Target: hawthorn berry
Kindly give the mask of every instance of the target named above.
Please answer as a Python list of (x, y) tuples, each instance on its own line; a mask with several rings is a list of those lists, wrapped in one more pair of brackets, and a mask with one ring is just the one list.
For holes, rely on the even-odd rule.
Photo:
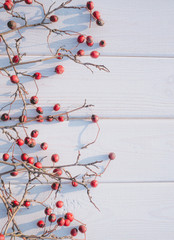
[(41, 228), (43, 228), (45, 225), (44, 221), (41, 220), (37, 222), (37, 226)]
[(73, 187), (77, 187), (78, 185), (79, 184), (75, 181), (72, 181), (72, 185)]
[(41, 107), (37, 107), (36, 110), (36, 112), (40, 113), (38, 114), (43, 114), (43, 109)]
[(31, 138), (27, 137), (24, 139), (24, 143), (28, 145), (29, 141), (30, 143), (30, 139)]
[(88, 230), (87, 229), (84, 225), (80, 225), (79, 227), (79, 231), (82, 233), (84, 233)]
[(79, 35), (77, 39), (78, 43), (83, 43), (85, 40), (85, 36), (83, 35)]
[(56, 204), (57, 209), (58, 208), (62, 208), (64, 204), (63, 201), (57, 201)]
[(58, 182), (54, 182), (51, 186), (52, 189), (54, 190), (58, 190), (59, 186), (59, 183)]
[(13, 2), (11, 1), (6, 1), (3, 5), (4, 9), (7, 10), (11, 10), (13, 6)]
[(53, 108), (54, 111), (58, 111), (60, 108), (60, 104), (55, 104)]
[(19, 61), (20, 60), (18, 55), (15, 55), (12, 60), (14, 64), (15, 63), (18, 63)]
[(110, 160), (114, 160), (116, 158), (116, 154), (113, 152), (111, 152), (111, 154), (110, 152), (108, 156)]
[(71, 223), (69, 219), (65, 219), (64, 226), (67, 226), (67, 228), (70, 224)]
[(90, 185), (95, 188), (96, 187), (98, 186), (98, 181), (96, 180), (92, 180), (94, 181), (91, 181)]
[(100, 26), (103, 26), (104, 24), (104, 20), (100, 19), (97, 19), (96, 24)]
[(58, 17), (56, 15), (52, 15), (51, 17), (50, 15), (50, 21), (53, 22), (57, 22), (58, 21)]
[(9, 154), (8, 153), (4, 153), (3, 156), (3, 160), (6, 161), (9, 159)]
[(91, 36), (87, 36), (86, 41), (86, 43), (93, 43), (93, 37)]
[(16, 140), (16, 144), (19, 146), (25, 145), (24, 144), (24, 143), (23, 139), (20, 139), (20, 138)]
[(64, 116), (59, 116), (58, 119), (58, 121), (63, 122), (64, 120)]
[(65, 219), (61, 217), (61, 219), (60, 217), (57, 221), (58, 226), (64, 226), (65, 224)]
[(32, 76), (37, 80), (41, 79), (42, 76), (41, 73), (37, 72)]
[(15, 84), (19, 83), (19, 79), (17, 75), (12, 75), (10, 78), (11, 82)]
[(57, 154), (53, 154), (51, 157), (52, 162), (56, 162), (55, 163), (59, 161), (59, 155)]
[(5, 236), (1, 233), (0, 234), (0, 240), (5, 240)]
[(94, 58), (98, 58), (100, 55), (101, 54), (97, 51), (92, 51), (90, 54), (91, 57)]
[(21, 160), (23, 161), (27, 161), (28, 157), (29, 156), (25, 153), (24, 152), (21, 156)]
[(91, 11), (91, 9), (92, 11), (94, 7), (94, 3), (92, 1), (88, 1), (86, 5), (87, 9)]
[(33, 165), (34, 163), (34, 158), (33, 157), (29, 157), (27, 160), (28, 163)]
[(105, 47), (106, 45), (106, 41), (105, 40), (101, 40), (99, 43), (100, 48), (101, 47)]
[(42, 148), (40, 149), (47, 150), (48, 146), (49, 145), (45, 142), (44, 142), (42, 143), (41, 143), (40, 147)]
[(31, 204), (30, 201), (26, 201), (28, 200), (24, 201), (24, 204), (23, 205), (28, 208)]
[(32, 4), (33, 0), (25, 0), (25, 3), (28, 4)]
[(63, 59), (63, 55), (60, 53), (58, 53), (58, 55), (57, 59), (60, 59), (58, 60)]
[(71, 223), (74, 219), (74, 215), (71, 213), (69, 212), (65, 214), (65, 219), (71, 220), (70, 221)]
[(43, 116), (42, 115), (38, 115), (36, 118), (36, 121), (39, 122), (43, 122), (44, 120)]
[(37, 138), (39, 134), (39, 131), (37, 130), (33, 130), (30, 135), (31, 135), (31, 137)]
[(14, 207), (19, 206), (19, 202), (16, 200), (15, 200), (11, 202), (12, 207)]
[(86, 44), (90, 47), (92, 47), (94, 44), (94, 42), (86, 42)]
[(10, 173), (10, 175), (15, 177), (16, 176), (18, 175), (18, 171), (14, 171)]
[(54, 117), (50, 115), (49, 116), (48, 115), (46, 119), (48, 122), (52, 122), (54, 118), (52, 118)]
[(44, 211), (46, 215), (51, 215), (52, 211), (52, 209), (47, 207), (46, 207)]
[(16, 29), (17, 25), (15, 21), (12, 20), (8, 22), (7, 25), (9, 28), (13, 30)]
[(37, 162), (33, 165), (37, 168), (42, 168), (42, 163), (41, 162)]
[(37, 96), (32, 96), (30, 99), (30, 103), (33, 104), (37, 104), (39, 100)]
[(63, 175), (62, 174), (62, 170), (60, 168), (56, 168), (53, 170), (53, 174), (54, 173), (59, 176)]
[(28, 145), (28, 147), (32, 148), (36, 146), (36, 142), (35, 139), (31, 138), (30, 139), (27, 145)]
[(81, 51), (80, 49), (77, 53), (78, 56), (84, 56), (85, 55), (85, 51), (81, 49)]
[(52, 214), (49, 215), (48, 219), (51, 223), (56, 221), (56, 215), (52, 213)]
[(22, 122), (26, 122), (27, 120), (27, 116), (23, 115), (19, 117), (19, 121)]
[(64, 67), (61, 65), (57, 65), (59, 66), (56, 66), (55, 70), (57, 74), (63, 74), (64, 70)]
[(101, 15), (99, 11), (94, 11), (93, 13), (93, 17), (98, 20), (98, 18), (99, 20)]
[(77, 228), (73, 228), (70, 233), (71, 233), (72, 236), (77, 236), (78, 232)]
[(8, 121), (10, 118), (9, 114), (5, 113), (3, 115), (2, 113), (1, 120), (4, 121)]
[(92, 115), (91, 118), (92, 122), (97, 123), (99, 121), (99, 117), (96, 115)]

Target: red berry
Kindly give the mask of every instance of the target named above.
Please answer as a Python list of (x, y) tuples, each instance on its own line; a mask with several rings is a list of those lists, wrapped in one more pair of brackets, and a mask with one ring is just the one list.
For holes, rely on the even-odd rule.
[(91, 11), (94, 7), (94, 3), (92, 1), (88, 1), (86, 7)]
[(27, 144), (30, 142), (30, 138), (28, 137), (27, 136), (24, 140), (25, 144), (29, 145)]
[(10, 78), (11, 82), (15, 84), (19, 83), (19, 79), (17, 75), (12, 75)]
[(99, 117), (96, 115), (92, 115), (91, 118), (92, 122), (97, 123), (99, 121)]
[(27, 120), (27, 116), (23, 115), (19, 117), (19, 121), (22, 122), (26, 122)]
[(18, 55), (15, 55), (12, 60), (14, 64), (15, 63), (18, 63), (19, 61), (20, 60)]
[(10, 118), (9, 114), (5, 113), (3, 115), (2, 113), (1, 120), (4, 121), (8, 121)]
[(55, 104), (53, 108), (54, 111), (58, 111), (60, 108), (60, 104)]
[(69, 219), (65, 219), (64, 226), (69, 226), (70, 224), (70, 220)]
[(50, 115), (48, 116), (47, 116), (46, 120), (50, 122), (52, 122), (54, 118), (52, 118), (54, 117)]
[(56, 182), (52, 184), (51, 187), (53, 190), (58, 190), (59, 186), (59, 183)]
[(29, 157), (27, 160), (28, 163), (33, 165), (34, 163), (34, 158), (33, 157)]
[(110, 160), (114, 160), (116, 158), (116, 154), (113, 152), (111, 152), (111, 154), (110, 152), (108, 156)]
[(25, 153), (24, 152), (21, 156), (21, 160), (26, 161), (27, 161), (28, 157), (29, 156)]
[(81, 51), (80, 49), (77, 53), (78, 56), (84, 56), (85, 55), (85, 51), (81, 49)]
[(13, 3), (10, 1), (6, 1), (3, 5), (4, 9), (7, 10), (11, 10), (13, 6)]
[(37, 138), (39, 134), (38, 130), (33, 130), (31, 133), (31, 137)]
[(28, 147), (32, 148), (36, 146), (36, 142), (35, 139), (31, 138), (30, 139), (27, 145), (28, 145)]
[(79, 227), (79, 231), (82, 233), (84, 233), (88, 230), (87, 229), (84, 225), (80, 225)]
[(37, 96), (32, 96), (30, 99), (31, 104), (37, 104), (39, 100)]
[(41, 220), (37, 222), (37, 226), (41, 228), (43, 228), (45, 225), (44, 221)]
[(41, 79), (42, 76), (41, 73), (37, 72), (32, 76), (37, 80)]
[(85, 40), (85, 36), (83, 35), (79, 35), (77, 39), (78, 43), (83, 43)]
[(63, 55), (60, 53), (58, 53), (58, 55), (57, 59), (63, 59)]
[(19, 202), (16, 200), (15, 200), (11, 202), (12, 207), (14, 207), (19, 206)]
[(59, 155), (58, 154), (54, 154), (51, 156), (51, 160), (54, 162), (58, 162), (59, 160)]
[(55, 168), (53, 171), (53, 173), (56, 173), (56, 175), (61, 176), (62, 174), (62, 170), (59, 168)]
[(25, 200), (23, 205), (28, 208), (31, 204), (30, 202), (26, 200), (26, 202)]
[(43, 114), (43, 109), (41, 107), (37, 107), (36, 110), (36, 112), (40, 113), (38, 114)]
[(58, 226), (64, 226), (65, 224), (65, 219), (61, 217), (61, 219), (60, 217), (57, 221)]
[(9, 174), (12, 176), (17, 176), (18, 175), (18, 171), (14, 171)]
[(42, 115), (38, 115), (36, 118), (36, 121), (39, 122), (43, 122), (44, 120), (43, 116)]
[(54, 214), (50, 214), (48, 218), (49, 221), (51, 222), (55, 222), (56, 220), (56, 215)]
[(61, 123), (62, 122), (64, 121), (64, 116), (59, 116), (58, 119)]
[(72, 236), (76, 236), (78, 234), (78, 230), (75, 228), (73, 228), (70, 233), (71, 233)]
[(42, 163), (40, 162), (36, 162), (34, 165), (35, 167), (40, 169), (41, 167), (42, 169)]
[(41, 149), (46, 150), (47, 150), (48, 146), (49, 145), (45, 142), (44, 142), (40, 145)]
[(16, 142), (16, 143), (18, 146), (22, 146), (24, 143), (25, 142), (21, 139), (17, 139)]
[(86, 44), (90, 47), (92, 47), (94, 44), (94, 42), (86, 42)]
[(98, 20), (98, 18), (99, 20), (101, 15), (99, 11), (95, 11), (94, 13), (93, 11), (93, 17)]
[(71, 220), (70, 221), (71, 223), (74, 219), (74, 215), (71, 213), (69, 212), (65, 214), (65, 219)]
[(99, 43), (100, 48), (101, 47), (105, 47), (106, 45), (106, 41), (105, 40), (101, 40)]
[(5, 236), (1, 233), (0, 234), (0, 240), (5, 240)]
[(64, 204), (63, 201), (57, 201), (56, 204), (57, 209), (58, 208), (62, 208)]
[(92, 51), (90, 54), (91, 57), (94, 58), (98, 58), (100, 55), (98, 51)]
[(90, 181), (92, 182), (90, 183), (93, 188), (94, 186), (94, 188), (98, 186), (98, 181), (96, 180), (92, 180), (94, 181)]
[(50, 21), (53, 22), (57, 22), (58, 21), (58, 17), (56, 15), (52, 15), (51, 17), (50, 15)]
[(33, 0), (25, 0), (25, 3), (28, 4), (32, 4)]
[(52, 209), (47, 207), (46, 207), (44, 211), (46, 215), (51, 215), (52, 211)]
[(79, 184), (75, 181), (72, 181), (72, 185), (73, 187), (77, 187), (78, 185)]
[(86, 43), (93, 43), (93, 37), (91, 36), (87, 36), (86, 41)]
[(3, 156), (3, 160), (6, 161), (9, 159), (9, 154), (8, 153), (4, 153)]
[(63, 74), (64, 70), (64, 67), (62, 65), (58, 65), (55, 69), (56, 73), (59, 74)]
[(101, 19), (97, 19), (96, 22), (97, 25), (102, 26), (104, 25), (104, 21)]

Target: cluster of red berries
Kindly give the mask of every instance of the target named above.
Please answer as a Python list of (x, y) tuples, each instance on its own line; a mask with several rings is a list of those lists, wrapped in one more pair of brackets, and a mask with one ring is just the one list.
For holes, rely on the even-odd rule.
[[(14, 5), (12, 0), (6, 0), (3, 6), (5, 10), (9, 11), (12, 10), (13, 6)], [(33, 2), (33, 0), (25, 0), (25, 3), (28, 4), (32, 4)]]
[(88, 1), (86, 5), (87, 9), (91, 12), (90, 13), (96, 21), (97, 25), (102, 26), (104, 25), (104, 21), (101, 19), (101, 15), (99, 11), (95, 11), (92, 13), (93, 8), (94, 10), (94, 3), (92, 1)]

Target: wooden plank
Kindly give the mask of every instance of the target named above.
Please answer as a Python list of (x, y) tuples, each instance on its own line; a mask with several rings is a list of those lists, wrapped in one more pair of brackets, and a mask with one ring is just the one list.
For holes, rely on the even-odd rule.
[[(62, 193), (57, 196), (56, 200), (63, 200), (65, 205), (62, 210), (55, 209), (55, 213), (57, 217), (63, 216), (68, 211), (74, 212), (75, 218), (87, 224), (87, 239), (100, 240), (106, 239), (113, 240), (117, 239), (124, 240), (145, 240), (150, 239), (169, 240), (173, 240), (174, 233), (173, 226), (174, 222), (173, 217), (174, 212), (173, 205), (174, 197), (173, 188), (173, 184), (100, 184), (97, 189), (92, 189), (93, 198), (95, 202), (101, 210), (101, 212), (99, 212), (90, 204), (85, 192), (69, 189), (68, 185), (62, 189)], [(44, 208), (36, 204), (32, 204), (29, 209), (24, 208), (20, 210), (16, 219), (21, 229), (25, 230), (25, 234), (43, 232), (36, 227), (37, 220), (44, 219)], [(34, 187), (29, 196), (32, 199), (39, 198), (41, 201), (47, 197), (49, 193), (50, 186), (46, 185), (39, 186)], [(78, 223), (73, 222), (70, 227), (61, 229), (59, 233), (61, 237), (64, 233), (68, 235), (73, 226), (78, 227)], [(24, 186), (13, 186), (13, 190), (17, 199), (20, 200), (21, 192)], [(0, 224), (1, 228), (5, 221), (5, 211), (1, 206), (1, 219)], [(55, 200), (53, 194), (50, 199), (46, 203), (46, 205), (53, 207)], [(79, 234), (77, 239), (83, 239), (83, 235)]]
[[(108, 169), (99, 181), (104, 182), (129, 182), (174, 181), (173, 170), (174, 164), (173, 160), (174, 154), (173, 146), (174, 126), (174, 120), (101, 120), (99, 122), (101, 130), (98, 140), (94, 145), (89, 146), (89, 148), (81, 151), (81, 163), (85, 163), (98, 160), (104, 160), (104, 164), (102, 164), (100, 170), (107, 164), (107, 157), (108, 153), (114, 151), (117, 156), (116, 160), (112, 161)], [(97, 131), (97, 126), (89, 121), (77, 120), (73, 120), (69, 122), (59, 123), (49, 123), (28, 125), (28, 133), (34, 129), (38, 129), (40, 134), (36, 140), (37, 144), (35, 148), (31, 149), (25, 146), (22, 147), (23, 151), (34, 157), (39, 156), (39, 158), (46, 156), (48, 157), (43, 160), (43, 165), (52, 166), (51, 157), (52, 154), (57, 153), (60, 155), (60, 161), (56, 166), (68, 164), (75, 162), (79, 148), (90, 142), (95, 138)], [(15, 183), (25, 182), (25, 174), (20, 174), (14, 178), (7, 176), (5, 177), (6, 181), (12, 181)], [(0, 149), (1, 153), (6, 152), (9, 147), (9, 142), (3, 137), (1, 141), (1, 145)], [(75, 176), (80, 173), (84, 173), (84, 169), (78, 167), (70, 169), (74, 177)], [(48, 150), (44, 151), (40, 149), (40, 144), (46, 141), (48, 144)], [(20, 159), (21, 151), (16, 147), (16, 158)], [(1, 171), (5, 171), (9, 169), (8, 167), (2, 167), (1, 163)], [(24, 134), (19, 134), (23, 138)]]
[[(174, 2), (171, 0), (156, 0), (150, 1), (138, 0), (126, 1), (118, 0), (111, 0), (105, 1), (95, 0), (95, 9), (100, 11), (106, 23), (104, 27), (102, 28), (93, 23), (91, 29), (88, 29), (89, 13), (85, 10), (79, 12), (79, 10), (69, 10), (67, 9), (57, 12), (59, 19), (58, 23), (53, 24), (54, 28), (69, 29), (94, 36), (95, 43), (94, 47), (98, 49), (98, 43), (101, 39), (105, 39), (107, 43), (107, 47), (104, 49), (99, 49), (102, 55), (142, 56), (174, 56), (174, 45), (173, 40), (174, 36), (173, 29), (174, 14), (173, 16), (174, 6)], [(25, 38), (23, 40), (21, 45), (22, 51), (28, 54), (39, 54), (43, 55), (50, 54), (47, 45), (47, 31), (37, 28), (37, 30), (28, 29), (27, 31), (23, 30), (21, 31)], [(17, 5), (16, 10), (22, 13), (25, 11), (27, 17), (32, 20), (30, 22), (36, 21), (36, 16), (39, 23), (42, 13), (41, 9), (35, 8), (35, 4), (29, 6), (23, 3)], [(66, 45), (69, 49), (76, 45), (76, 37), (74, 36), (64, 39), (59, 36), (51, 36), (51, 47), (55, 52), (61, 45)], [(0, 32), (7, 30), (6, 24), (11, 18), (4, 10), (1, 10), (1, 17)], [(91, 48), (87, 48), (85, 44), (84, 44), (79, 47), (84, 48), (88, 55), (91, 50)], [(74, 5), (84, 4), (84, 1), (74, 0)], [(48, 0), (46, 3), (46, 9), (54, 1)], [(11, 33), (10, 39), (11, 43), (16, 35), (12, 34)], [(19, 26), (24, 23), (18, 19), (16, 20)], [(1, 53), (4, 53), (4, 47), (0, 48)]]
[[(42, 63), (32, 64), (19, 67), (19, 71), (26, 71), (30, 74), (40, 71), (43, 76), (49, 76), (49, 78), (43, 78), (37, 82), (40, 90), (39, 95), (39, 103), (44, 109), (46, 114), (50, 114), (50, 110), (55, 103), (59, 102), (63, 109), (82, 105), (86, 98), (89, 104), (93, 104), (96, 106), (90, 110), (86, 110), (73, 114), (74, 117), (88, 116), (93, 112), (105, 118), (109, 117), (120, 118), (167, 118), (174, 117), (173, 108), (174, 110), (174, 103), (173, 99), (174, 95), (174, 72), (173, 70), (174, 60), (170, 59), (139, 59), (102, 57), (93, 63), (104, 64), (110, 69), (110, 73), (101, 72), (94, 69), (94, 74), (90, 73), (88, 69), (65, 59), (61, 63), (65, 69), (64, 74), (60, 76), (54, 73), (54, 69), (60, 62), (55, 60)], [(15, 86), (9, 82), (7, 77), (0, 76), (3, 86), (0, 90), (0, 108), (10, 101), (10, 95), (14, 92)], [(35, 94), (36, 90), (35, 85), (31, 78), (21, 77), (21, 81), (29, 92), (29, 97)], [(0, 65), (4, 66), (9, 63), (3, 58), (1, 58)], [(24, 60), (40, 59), (39, 55), (38, 57), (25, 58)], [(14, 108), (19, 110), (20, 106), (18, 100)], [(89, 58), (82, 58), (82, 62), (88, 62)]]

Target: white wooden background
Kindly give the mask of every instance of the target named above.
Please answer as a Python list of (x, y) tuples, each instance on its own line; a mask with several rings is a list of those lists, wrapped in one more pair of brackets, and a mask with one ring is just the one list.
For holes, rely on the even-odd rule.
[[(62, 211), (72, 210), (78, 218), (88, 224), (87, 240), (174, 240), (174, 234), (174, 134), (174, 0), (110, 0), (104, 1), (94, 0), (96, 10), (100, 11), (105, 21), (105, 26), (101, 28), (93, 24), (91, 29), (87, 29), (89, 16), (86, 11), (61, 10), (59, 22), (55, 24), (64, 29), (71, 29), (93, 35), (96, 43), (92, 49), (97, 47), (97, 42), (102, 39), (106, 39), (107, 45), (104, 49), (99, 49), (101, 55), (99, 59), (92, 62), (105, 64), (112, 72), (106, 73), (95, 70), (93, 75), (83, 67), (66, 60), (61, 61), (65, 68), (65, 73), (61, 76), (51, 73), (58, 62), (52, 61), (41, 64), (31, 65), (21, 68), (32, 73), (39, 70), (45, 75), (51, 77), (40, 80), (39, 85), (39, 91), (40, 105), (44, 106), (47, 114), (55, 103), (59, 102), (66, 110), (68, 106), (74, 107), (82, 104), (85, 98), (90, 103), (94, 104), (95, 108), (77, 113), (72, 116), (81, 118), (95, 113), (100, 116), (100, 122), (101, 132), (97, 143), (82, 153), (84, 158), (100, 157), (111, 151), (116, 152), (117, 158), (100, 181), (99, 187), (92, 190), (94, 200), (101, 210), (101, 214), (90, 204), (85, 192), (67, 185), (60, 196), (65, 202), (65, 207)], [(38, 141), (48, 141), (49, 147), (46, 155), (50, 156), (56, 150), (60, 155), (63, 163), (67, 163), (76, 158), (76, 150), (80, 145), (89, 141), (95, 134), (96, 126), (80, 119), (58, 124), (37, 124), (29, 126), (29, 130), (38, 128), (40, 132)], [(34, 30), (21, 31), (25, 38), (21, 45), (21, 50), (27, 53), (27, 59), (34, 59), (46, 55), (50, 55), (46, 42), (46, 31), (38, 28)], [(33, 232), (37, 231), (36, 224), (37, 220), (41, 218), (43, 210), (34, 205), (28, 212), (21, 210), (22, 217), (17, 217), (22, 229)], [(14, 88), (4, 77), (0, 76), (1, 80), (0, 97), (0, 105), (4, 105)], [(64, 44), (68, 47), (76, 43), (76, 39), (71, 37), (63, 41), (60, 37), (51, 36), (51, 48), (55, 50)], [(19, 3), (17, 10), (21, 11), (27, 11), (27, 16), (38, 20), (41, 15), (41, 11)], [(14, 179), (13, 188), (18, 198), (25, 182), (25, 176)], [(48, 194), (49, 184), (41, 185), (37, 184), (33, 197), (37, 197), (39, 191), (42, 195)], [(6, 24), (10, 17), (1, 10), (0, 15), (0, 31), (6, 31)], [(8, 63), (4, 50), (4, 46), (0, 44), (0, 65), (2, 66)], [(29, 78), (24, 84), (31, 94), (35, 88), (33, 83)], [(2, 136), (0, 149), (2, 153), (8, 148), (8, 141)], [(0, 226), (5, 220), (5, 212), (0, 204)], [(82, 4), (87, 2), (82, 0), (74, 0), (74, 4)], [(15, 33), (7, 39), (12, 42)], [(39, 147), (33, 150), (33, 154), (39, 152)], [(47, 6), (54, 0), (50, 0), (45, 2)], [(90, 50), (83, 45), (88, 55)], [(83, 58), (88, 61), (92, 59), (88, 57)], [(17, 102), (14, 108), (20, 107)], [(17, 115), (16, 109), (12, 115)], [(51, 205), (54, 199), (50, 199)], [(7, 177), (6, 181), (12, 179)]]

